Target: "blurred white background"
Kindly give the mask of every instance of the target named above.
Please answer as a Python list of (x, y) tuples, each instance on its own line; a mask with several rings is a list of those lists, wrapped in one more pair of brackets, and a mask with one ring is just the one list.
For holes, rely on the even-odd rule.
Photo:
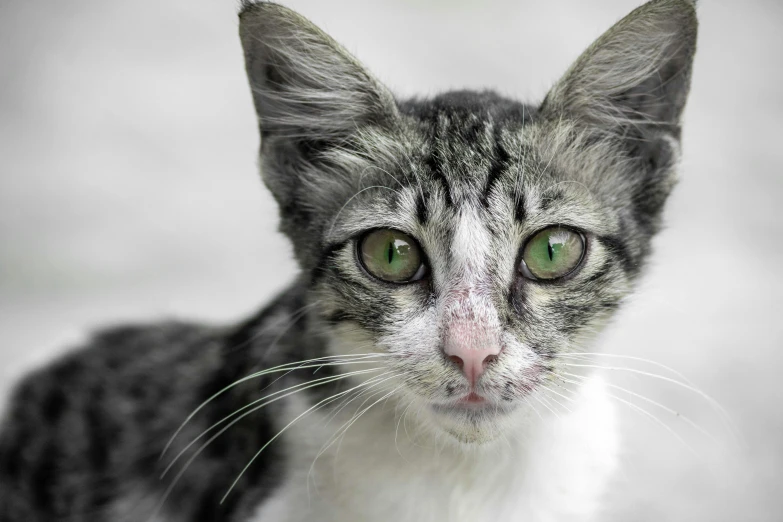
[[(258, 138), (237, 35), (236, 4), (229, 0), (43, 1), (3, 0), (0, 11), (0, 402), (22, 373), (49, 360), (97, 325), (175, 316), (213, 321), (233, 321), (252, 311), (285, 286), (295, 271), (289, 247), (276, 232), (276, 209), (254, 170)], [(605, 352), (647, 357), (681, 370), (728, 410), (742, 433), (744, 443), (732, 444), (713, 409), (694, 393), (644, 377), (614, 380), (667, 405), (704, 424), (716, 440), (698, 434), (661, 409), (655, 413), (685, 439), (687, 446), (662, 427), (623, 405), (624, 465), (607, 501), (606, 521), (779, 521), (783, 486), (783, 324), (782, 315), (783, 216), (779, 200), (783, 194), (783, 98), (780, 93), (783, 43), (783, 3), (776, 0), (732, 2), (704, 0), (699, 7), (701, 26), (691, 97), (685, 119), (682, 179), (667, 209), (667, 229), (657, 239), (655, 256), (638, 296), (625, 308), (602, 342)], [(307, 16), (344, 44), (400, 95), (431, 94), (447, 88), (490, 87), (523, 99), (537, 100), (589, 43), (641, 0), (517, 0), (341, 1), (293, 0), (284, 2)]]

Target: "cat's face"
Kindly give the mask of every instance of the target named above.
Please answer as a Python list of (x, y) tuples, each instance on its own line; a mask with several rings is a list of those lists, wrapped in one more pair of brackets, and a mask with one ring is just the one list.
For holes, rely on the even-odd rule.
[(497, 437), (540, 394), (559, 395), (559, 355), (583, 351), (627, 295), (645, 257), (664, 202), (672, 186), (679, 141), (679, 118), (687, 94), (695, 37), (693, 6), (683, 1), (657, 1), (640, 8), (610, 30), (581, 57), (538, 107), (530, 107), (487, 93), (450, 93), (431, 100), (399, 103), (346, 52), (311, 24), (287, 9), (267, 3), (250, 7), (242, 14), (241, 32), (262, 135), (262, 175), (281, 206), (282, 230), (291, 237), (301, 267), (311, 275), (311, 294), (333, 354), (382, 353), (376, 363), (389, 373), (385, 389), (426, 428), (448, 433), (460, 442), (479, 442)]
[[(329, 322), (333, 350), (344, 355), (380, 350), (391, 355), (382, 363), (401, 376), (391, 382), (403, 384), (398, 394), (413, 405), (412, 411), (463, 440), (480, 439), (495, 431), (497, 422), (518, 408), (541, 386), (560, 391), (552, 374), (558, 354), (584, 350), (586, 340), (599, 330), (627, 292), (634, 273), (637, 247), (622, 239), (622, 210), (616, 207), (589, 170), (601, 164), (603, 178), (620, 176), (609, 158), (620, 153), (608, 144), (571, 143), (544, 123), (524, 123), (501, 112), (496, 115), (465, 112), (460, 97), (445, 96), (426, 104), (439, 106), (435, 119), (421, 118), (418, 107), (409, 106), (410, 122), (400, 131), (406, 136), (388, 139), (401, 144), (394, 164), (368, 164), (362, 178), (343, 199), (354, 198), (327, 225), (328, 249), (316, 275), (315, 288), (321, 314)], [(489, 96), (476, 96), (482, 107), (500, 102)]]

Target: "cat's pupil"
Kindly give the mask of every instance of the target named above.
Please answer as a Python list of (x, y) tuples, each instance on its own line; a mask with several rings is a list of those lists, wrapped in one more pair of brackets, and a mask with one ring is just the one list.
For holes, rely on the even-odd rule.
[(554, 250), (552, 245), (550, 241), (547, 245), (548, 256), (551, 262), (553, 260), (554, 254)]
[(394, 246), (392, 242), (389, 242), (388, 247), (387, 253), (388, 257), (388, 263), (391, 264), (393, 259), (394, 251)]

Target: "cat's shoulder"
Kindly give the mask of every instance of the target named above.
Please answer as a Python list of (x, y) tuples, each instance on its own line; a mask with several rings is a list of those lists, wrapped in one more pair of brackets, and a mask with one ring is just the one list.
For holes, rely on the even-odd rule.
[[(33, 520), (53, 514), (57, 506), (104, 506), (120, 484), (118, 478), (129, 474), (142, 476), (150, 474), (157, 464), (157, 449), (130, 452), (132, 448), (152, 448), (151, 442), (171, 432), (171, 419), (191, 405), (184, 390), (191, 387), (201, 371), (208, 369), (215, 358), (217, 336), (214, 328), (174, 321), (153, 324), (116, 326), (98, 331), (86, 342), (50, 363), (27, 374), (15, 386), (6, 405), (0, 425), (0, 498), (9, 499), (0, 510), (1, 520)], [(116, 465), (130, 463), (133, 470), (119, 470)], [(125, 459), (124, 454), (133, 454), (133, 459)], [(46, 505), (46, 513), (36, 511)]]
[[(56, 389), (61, 389), (59, 396), (67, 392), (71, 400), (75, 393), (89, 394), (89, 384), (111, 383), (112, 387), (140, 376), (145, 377), (145, 386), (149, 387), (159, 374), (162, 380), (182, 362), (192, 366), (216, 349), (220, 333), (218, 329), (197, 324), (178, 321), (166, 321), (146, 324), (125, 324), (102, 328), (91, 334), (87, 341), (71, 349), (53, 361), (27, 374), (16, 386), (11, 398), (11, 403), (22, 401), (28, 406), (42, 400), (49, 403), (59, 403), (66, 399), (55, 400)], [(47, 410), (58, 411), (58, 404), (49, 404)]]
[[(15, 384), (3, 410), (3, 421), (0, 427), (0, 459), (3, 459), (3, 447), (18, 447), (12, 440), (20, 438), (39, 438), (48, 433), (56, 433), (60, 427), (83, 422), (91, 432), (130, 412), (154, 414), (154, 409), (171, 402), (171, 397), (187, 385), (187, 374), (196, 375), (213, 365), (218, 356), (219, 347), (217, 329), (175, 320), (148, 324), (119, 325), (101, 329), (93, 333), (88, 340), (49, 363), (28, 373)], [(0, 469), (5, 462), (0, 461)]]

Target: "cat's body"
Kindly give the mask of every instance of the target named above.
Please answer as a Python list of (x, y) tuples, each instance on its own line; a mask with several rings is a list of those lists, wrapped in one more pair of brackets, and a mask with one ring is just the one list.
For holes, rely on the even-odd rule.
[[(297, 424), (249, 470), (240, 488), (219, 504), (230, 482), (258, 449), (289, 422), (312, 405), (312, 396), (305, 399), (296, 396), (277, 408), (261, 410), (227, 432), (223, 441), (194, 460), (167, 501), (168, 507), (152, 519), (168, 481), (158, 481), (163, 467), (157, 458), (188, 412), (225, 386), (261, 368), (309, 358), (300, 333), (290, 323), (302, 305), (302, 289), (292, 288), (255, 318), (234, 327), (226, 328), (174, 323), (115, 328), (97, 334), (92, 345), (29, 377), (16, 393), (3, 435), (0, 521), (58, 521), (67, 513), (70, 520), (253, 521), (319, 520), (326, 521), (470, 520), (475, 522), (509, 520), (522, 512), (530, 520), (581, 520), (596, 509), (615, 462), (617, 443), (612, 408), (598, 379), (584, 389), (578, 402), (565, 411), (528, 423), (497, 447), (457, 448), (398, 423), (397, 412), (388, 406), (369, 410), (364, 421), (353, 425), (342, 441), (316, 457), (339, 428), (355, 413), (348, 407), (337, 417), (319, 411)], [(180, 436), (187, 441), (258, 394), (274, 379), (264, 379), (204, 410)], [(309, 372), (297, 371), (272, 385), (268, 393), (302, 382)]]
[(302, 272), (297, 282), (254, 318), (230, 328), (172, 323), (104, 331), (86, 348), (27, 378), (17, 390), (0, 433), (0, 521), (101, 520), (219, 521), (590, 520), (595, 514), (616, 461), (617, 441), (612, 408), (602, 383), (572, 358), (593, 349), (594, 339), (636, 281), (673, 180), (679, 145), (679, 118), (687, 96), (696, 27), (692, 4), (679, 0), (656, 0), (632, 13), (594, 44), (538, 106), (527, 106), (491, 93), (453, 92), (432, 99), (399, 102), (345, 51), (301, 17), (275, 4), (246, 4), (239, 28), (262, 136), (262, 176), (280, 205), (282, 230), (291, 238)]

